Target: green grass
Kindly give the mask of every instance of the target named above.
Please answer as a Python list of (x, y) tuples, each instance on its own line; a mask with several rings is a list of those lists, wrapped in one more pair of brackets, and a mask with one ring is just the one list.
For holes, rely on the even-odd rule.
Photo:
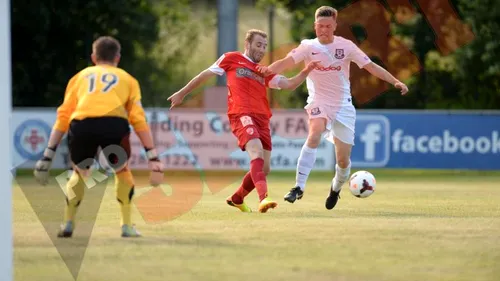
[[(279, 201), (279, 207), (266, 214), (253, 213), (245, 214), (227, 206), (223, 200), (233, 192), (237, 184), (230, 185), (215, 194), (206, 191), (195, 207), (178, 218), (165, 223), (146, 224), (138, 212), (134, 213), (137, 225), (145, 237), (132, 240), (119, 239), (119, 214), (112, 184), (106, 189), (80, 272), (78, 280), (177, 280), (354, 280), (454, 280), (500, 280), (500, 194), (499, 173), (398, 171), (373, 170), (377, 180), (377, 190), (371, 197), (364, 199), (354, 198), (345, 188), (337, 207), (331, 211), (324, 209), (324, 200), (328, 190), (330, 176), (320, 173), (312, 173), (304, 198), (294, 204), (283, 202), (282, 197), (294, 183), (294, 175), (290, 173), (274, 173), (269, 179), (270, 195)], [(55, 228), (62, 213), (62, 203), (53, 199), (54, 192), (60, 192), (55, 186), (39, 188), (25, 175), (16, 181), (24, 188), (15, 187), (13, 192), (14, 208), (14, 253), (15, 280), (74, 280), (51, 240), (39, 219), (26, 198), (44, 203), (36, 208), (48, 212), (41, 220)], [(76, 249), (86, 242), (82, 229), (75, 238), (55, 243), (74, 250), (70, 260), (76, 263), (79, 253)], [(85, 211), (99, 203), (99, 188), (90, 190), (80, 212), (83, 221), (92, 219)], [(196, 181), (196, 177), (177, 174), (167, 175), (167, 182), (188, 188)], [(235, 182), (235, 177), (216, 174), (220, 184)], [(256, 193), (249, 195), (248, 203), (256, 210), (257, 204)], [(148, 189), (138, 189), (137, 198), (143, 196)], [(140, 178), (139, 185), (146, 179)]]

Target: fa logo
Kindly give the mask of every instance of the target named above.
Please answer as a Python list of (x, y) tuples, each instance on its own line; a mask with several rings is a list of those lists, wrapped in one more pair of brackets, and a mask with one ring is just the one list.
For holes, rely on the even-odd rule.
[(353, 165), (365, 167), (383, 167), (388, 163), (390, 155), (390, 126), (389, 121), (385, 116), (379, 115), (358, 115), (356, 123), (356, 132), (357, 132), (355, 140), (356, 146), (353, 147), (352, 158)]

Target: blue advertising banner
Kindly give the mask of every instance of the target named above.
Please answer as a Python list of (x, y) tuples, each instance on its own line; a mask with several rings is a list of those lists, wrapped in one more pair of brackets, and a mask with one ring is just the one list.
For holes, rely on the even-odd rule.
[(355, 145), (352, 152), (352, 161), (353, 167), (385, 167), (390, 168), (455, 169), (495, 170), (500, 169), (500, 113), (482, 114), (478, 113), (423, 112), (366, 112), (360, 111), (357, 116)]

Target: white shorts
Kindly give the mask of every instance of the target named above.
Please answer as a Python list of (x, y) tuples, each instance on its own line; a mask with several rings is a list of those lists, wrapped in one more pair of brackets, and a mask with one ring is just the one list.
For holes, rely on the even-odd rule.
[(340, 106), (332, 106), (323, 104), (320, 102), (314, 101), (304, 107), (309, 115), (309, 119), (324, 118), (327, 120), (326, 128), (327, 132), (324, 136), (330, 142), (334, 143), (334, 138), (337, 138), (344, 143), (354, 145), (356, 112), (354, 106), (351, 104), (347, 104)]

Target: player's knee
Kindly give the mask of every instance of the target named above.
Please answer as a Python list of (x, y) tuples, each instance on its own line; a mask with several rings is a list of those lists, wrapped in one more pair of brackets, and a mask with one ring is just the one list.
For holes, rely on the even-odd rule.
[(339, 157), (337, 160), (337, 164), (340, 168), (344, 169), (349, 167), (350, 161), (348, 157)]
[(307, 146), (310, 148), (317, 148), (319, 145), (321, 141), (321, 133), (314, 132), (310, 132), (307, 139)]
[(135, 188), (134, 187), (134, 181), (133, 176), (130, 170), (126, 165), (121, 171), (117, 171), (115, 175), (116, 185), (116, 189), (115, 189), (117, 201), (121, 204), (130, 204), (134, 195)]
[(309, 134), (315, 134), (315, 135), (319, 134), (321, 135), (326, 129), (326, 119), (324, 118), (316, 118), (314, 119), (310, 119), (309, 124)]
[(135, 193), (135, 188), (133, 185), (128, 191), (128, 193), (124, 193), (123, 191), (119, 190), (116, 191), (116, 198), (118, 202), (119, 203), (123, 205), (124, 204), (129, 204), (131, 203)]
[(90, 177), (92, 173), (92, 170), (89, 168), (82, 168), (75, 165), (73, 169), (74, 171), (75, 172), (83, 178), (85, 179), (86, 178)]
[(87, 178), (91, 176), (92, 174), (92, 168), (95, 163), (93, 158), (88, 158), (78, 163), (73, 164), (73, 170), (79, 174), (82, 178)]
[(245, 147), (246, 150), (249, 154), (251, 159), (262, 158), (263, 158), (264, 151), (263, 148), (261, 141), (258, 139), (253, 139), (249, 141), (248, 141)]
[(263, 169), (264, 174), (267, 176), (270, 172), (270, 166), (269, 165), (265, 165)]
[(310, 125), (308, 136), (307, 143), (310, 148), (314, 148), (318, 147), (319, 143), (321, 142), (321, 138), (322, 134), (325, 130), (325, 120), (321, 118), (317, 118), (319, 119), (315, 119), (311, 120)]

